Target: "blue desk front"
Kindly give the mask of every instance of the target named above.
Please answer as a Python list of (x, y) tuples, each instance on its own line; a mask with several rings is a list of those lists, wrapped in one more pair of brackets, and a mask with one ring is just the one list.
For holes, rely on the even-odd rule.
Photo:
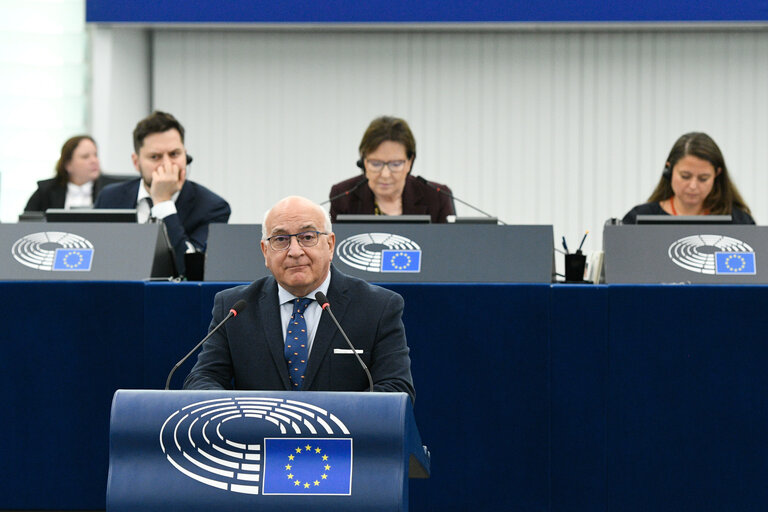
[[(417, 398), (415, 412), (422, 438), (432, 451), (432, 478), (411, 483), (412, 510), (638, 511), (645, 510), (768, 510), (768, 448), (762, 440), (768, 437), (766, 318), (762, 311), (768, 303), (768, 287), (685, 286), (403, 285), (388, 286), (406, 298), (405, 322), (412, 356)], [(161, 388), (170, 367), (206, 332), (214, 293), (230, 284), (42, 283), (2, 282), (0, 286), (4, 324), (0, 379), (4, 392), (0, 401), (4, 434), (0, 439), (0, 509), (99, 509), (104, 507), (108, 458), (108, 422), (112, 393), (119, 388)], [(192, 363), (178, 371), (172, 386), (178, 388)]]

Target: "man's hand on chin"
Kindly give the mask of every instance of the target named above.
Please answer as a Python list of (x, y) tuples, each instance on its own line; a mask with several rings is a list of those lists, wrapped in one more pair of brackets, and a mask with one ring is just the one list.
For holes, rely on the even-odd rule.
[(180, 169), (176, 164), (172, 164), (168, 169), (161, 165), (154, 170), (152, 176), (152, 184), (149, 191), (153, 201), (156, 204), (165, 201), (171, 200), (173, 195), (181, 189), (184, 182), (184, 177), (185, 171)]

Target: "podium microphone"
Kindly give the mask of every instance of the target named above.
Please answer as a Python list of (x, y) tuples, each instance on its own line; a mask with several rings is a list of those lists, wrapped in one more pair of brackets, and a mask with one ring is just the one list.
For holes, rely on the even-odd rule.
[(332, 312), (326, 296), (321, 292), (316, 292), (315, 298), (322, 309), (328, 312), (336, 326), (343, 336), (365, 373), (369, 382), (369, 391), (373, 392), (374, 389), (371, 375), (369, 370), (362, 360), (341, 326)]
[(173, 375), (178, 368), (196, 351), (220, 328), (231, 318), (236, 316), (246, 308), (247, 302), (241, 299), (234, 304), (225, 318), (205, 336), (205, 338), (201, 341), (173, 367), (167, 378), (166, 384), (164, 389), (169, 390), (170, 381)]
[(368, 182), (368, 177), (364, 177), (351, 188), (336, 195), (323, 202), (319, 203), (319, 206), (322, 206), (350, 194), (359, 188), (359, 187)]
[[(494, 216), (478, 208), (473, 205), (466, 202), (457, 197), (450, 192), (446, 191), (443, 187), (438, 186), (430, 182), (421, 176), (415, 176), (415, 180), (416, 179), (425, 185), (437, 191), (450, 197), (454, 200), (469, 207), (491, 219), (495, 218)], [(502, 225), (508, 225), (502, 221), (497, 219)]]

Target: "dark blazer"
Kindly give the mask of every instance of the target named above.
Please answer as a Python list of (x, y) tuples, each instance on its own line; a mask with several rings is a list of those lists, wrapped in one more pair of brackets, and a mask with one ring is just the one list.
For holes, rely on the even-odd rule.
[[(447, 222), (446, 216), (455, 214), (452, 197), (424, 184), (409, 174), (406, 179), (402, 195), (402, 204), (403, 214), (430, 214), (432, 223), (443, 223)], [(374, 204), (375, 198), (373, 192), (367, 184), (363, 184), (348, 195), (343, 196), (331, 202), (330, 213), (333, 222), (338, 214), (374, 214)], [(365, 177), (361, 175), (354, 177), (333, 185), (330, 192), (329, 197), (333, 197), (351, 189)], [(452, 194), (447, 186), (431, 182), (449, 194)]]
[[(185, 269), (184, 258), (187, 249), (186, 242), (190, 242), (198, 251), (204, 252), (207, 244), (208, 229), (209, 223), (226, 223), (231, 213), (230, 205), (222, 198), (203, 186), (189, 180), (186, 180), (175, 203), (178, 212), (163, 219), (171, 243), (174, 249), (178, 270), (182, 275)], [(138, 195), (138, 189), (141, 179), (106, 186), (100, 193), (94, 206), (96, 208), (135, 208)]]
[[(54, 178), (38, 181), (38, 189), (33, 193), (23, 211), (39, 211), (43, 212), (50, 208), (64, 208), (67, 191), (67, 184), (61, 184)], [(95, 203), (99, 193), (105, 186), (122, 181), (120, 178), (114, 178), (102, 175), (95, 180), (92, 192), (92, 200)]]
[[(622, 220), (622, 224), (636, 224), (637, 220), (637, 215), (670, 215), (665, 211), (663, 210), (658, 202), (653, 202), (651, 203), (647, 203), (636, 206), (626, 214)], [(755, 222), (749, 214), (735, 207), (734, 207), (731, 214), (732, 218), (732, 224), (755, 224)]]
[[(195, 365), (184, 382), (184, 389), (290, 390), (289, 374), (284, 355), (284, 333), (282, 328), (276, 279), (269, 276), (249, 284), (225, 290), (215, 295), (211, 328), (218, 324), (238, 300), (244, 299), (248, 305), (237, 317), (230, 320), (204, 344)], [(375, 391), (407, 392), (413, 400), (415, 395), (410, 368), (409, 350), (401, 317), (404, 305), (402, 297), (391, 291), (343, 274), (332, 266), (330, 285), (327, 296), (334, 313), (356, 348), (364, 351), (360, 356), (371, 371)], [(368, 389), (368, 381), (354, 354), (334, 354), (334, 349), (349, 349), (347, 344), (327, 313), (323, 312), (319, 323), (310, 353), (303, 390), (318, 391), (364, 391)]]

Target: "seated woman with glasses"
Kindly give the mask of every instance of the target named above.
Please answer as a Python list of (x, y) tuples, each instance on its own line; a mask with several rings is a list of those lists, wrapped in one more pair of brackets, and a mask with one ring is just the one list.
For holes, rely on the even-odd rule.
[(373, 120), (364, 134), (359, 147), (360, 158), (357, 162), (365, 177), (356, 176), (336, 184), (331, 188), (329, 196), (332, 200), (330, 210), (331, 219), (335, 221), (338, 214), (369, 214), (384, 215), (429, 214), (433, 223), (446, 223), (447, 215), (455, 215), (451, 193), (447, 186), (412, 177), (411, 172), (416, 154), (415, 139), (406, 121), (402, 119), (384, 116)]
[(645, 204), (638, 205), (628, 212), (623, 219), (623, 224), (636, 224), (637, 215), (732, 215), (732, 224), (755, 224), (748, 207), (730, 179), (721, 150), (710, 136), (704, 133), (693, 132), (682, 135), (674, 144), (667, 159), (662, 175), (654, 191)]

